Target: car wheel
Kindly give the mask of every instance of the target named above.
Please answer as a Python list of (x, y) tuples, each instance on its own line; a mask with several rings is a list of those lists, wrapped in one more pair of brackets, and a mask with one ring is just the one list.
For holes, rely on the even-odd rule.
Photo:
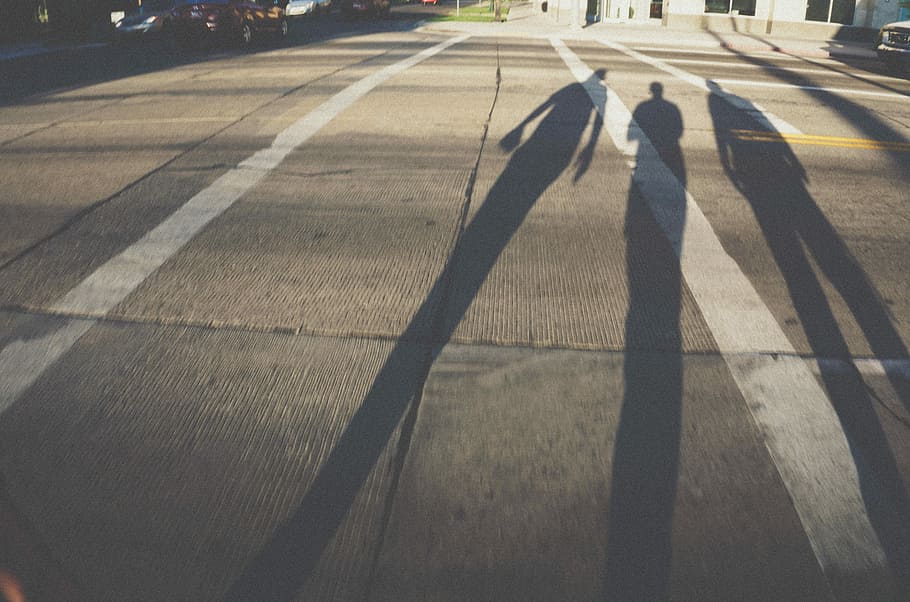
[(284, 40), (288, 38), (289, 26), (287, 19), (282, 19), (279, 28), (278, 33), (280, 40)]
[(243, 22), (240, 28), (239, 35), (240, 43), (244, 46), (249, 46), (252, 41), (253, 34), (251, 25), (247, 22)]

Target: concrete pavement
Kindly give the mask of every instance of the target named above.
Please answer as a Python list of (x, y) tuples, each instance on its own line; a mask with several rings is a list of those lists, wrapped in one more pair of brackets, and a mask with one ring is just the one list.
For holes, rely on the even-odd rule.
[[(825, 310), (820, 302), (793, 309), (771, 254), (782, 250), (748, 217), (771, 202), (743, 172), (725, 173), (712, 132), (759, 127), (712, 95), (605, 45), (568, 40), (583, 64), (610, 69), (608, 97), (589, 97), (600, 83), (577, 77), (547, 39), (553, 24), (541, 23), (535, 36), (473, 37), (383, 79), (376, 74), (446, 40), (450, 33), (380, 34), (224, 58), (50, 94), (41, 108), (58, 107), (48, 124), (30, 122), (34, 106), (3, 109), (21, 131), (5, 147), (3, 170), (30, 207), (45, 197), (62, 206), (65, 227), (50, 230), (36, 217), (38, 241), (16, 243), (0, 273), (0, 367), (44, 370), (10, 398), (0, 423), (0, 466), (8, 493), (52, 558), (91, 599), (541, 599), (831, 599), (901, 599), (883, 565), (901, 560), (900, 538), (884, 541), (888, 558), (842, 548), (820, 565), (818, 524), (847, 525), (854, 516), (812, 517), (770, 446), (782, 427), (770, 423), (761, 372), (794, 366), (833, 343), (793, 335)], [(754, 369), (752, 388), (743, 386), (725, 358), (729, 335), (750, 332), (745, 323), (718, 328), (697, 270), (710, 272), (719, 250), (690, 227), (700, 223), (673, 178), (682, 179), (707, 210), (725, 248), (761, 290), (761, 300), (794, 341), (734, 355)], [(900, 534), (875, 482), (906, 479), (910, 468), (901, 392), (883, 374), (859, 381), (875, 390), (875, 404), (849, 370), (839, 377), (861, 428), (834, 423), (839, 440), (881, 423), (882, 436), (850, 439), (861, 450), (846, 468), (858, 473), (878, 535)], [(838, 227), (855, 224), (853, 208), (815, 175), (842, 154), (772, 153), (731, 142), (732, 171), (749, 164), (778, 176), (785, 198), (814, 203), (792, 167), (803, 161)], [(73, 220), (62, 184), (21, 171), (39, 156), (46, 171), (78, 152), (98, 188), (73, 204), (111, 197)], [(637, 111), (634, 129), (613, 100), (646, 108), (655, 80), (686, 115), (682, 146), (629, 152), (629, 140), (682, 129), (669, 112)], [(796, 410), (798, 398), (783, 424), (817, 436), (789, 440), (797, 463), (831, 442)], [(903, 317), (905, 282), (893, 262), (867, 263)], [(891, 256), (902, 257), (904, 204), (886, 211), (869, 198), (867, 216), (892, 224)], [(125, 187), (105, 166), (139, 153), (158, 163)], [(878, 186), (884, 199), (901, 199), (901, 158), (868, 157), (871, 175), (891, 169), (895, 182)], [(744, 297), (717, 289), (713, 299), (736, 313)], [(86, 325), (83, 335), (61, 352), (61, 333)], [(839, 323), (851, 323), (850, 308), (834, 307)], [(848, 337), (855, 354), (863, 331)], [(831, 509), (854, 488), (818, 508)], [(133, 123), (137, 106), (149, 123)], [(683, 231), (691, 252), (680, 254)]]

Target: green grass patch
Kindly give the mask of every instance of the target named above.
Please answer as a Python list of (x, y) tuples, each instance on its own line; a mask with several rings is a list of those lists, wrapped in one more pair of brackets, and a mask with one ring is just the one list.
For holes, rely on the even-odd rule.
[[(462, 0), (460, 10), (457, 16), (454, 8), (444, 15), (437, 15), (428, 19), (432, 21), (453, 21), (476, 22), (493, 22), (494, 14), (491, 9), (491, 5), (488, 0), (479, 5), (476, 1), (466, 0)], [(503, 1), (501, 9), (502, 20), (505, 20), (509, 11), (509, 4)]]

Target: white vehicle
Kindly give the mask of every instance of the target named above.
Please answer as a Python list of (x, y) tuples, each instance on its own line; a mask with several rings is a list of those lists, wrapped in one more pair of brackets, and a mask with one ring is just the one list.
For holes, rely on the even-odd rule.
[(306, 15), (323, 13), (328, 11), (331, 5), (331, 0), (290, 0), (286, 7), (285, 11), (288, 18), (298, 18)]
[(315, 12), (316, 4), (315, 0), (290, 0), (286, 6), (285, 11), (287, 18), (298, 18)]
[(893, 69), (898, 69), (910, 65), (910, 21), (903, 21), (887, 24), (882, 27), (879, 33), (876, 50), (880, 59)]
[[(125, 12), (114, 22), (114, 33), (117, 40), (133, 37), (146, 36), (168, 32), (173, 20), (172, 12), (175, 7), (175, 0), (145, 0), (145, 2), (129, 12)], [(112, 21), (113, 15), (118, 13), (112, 13)]]

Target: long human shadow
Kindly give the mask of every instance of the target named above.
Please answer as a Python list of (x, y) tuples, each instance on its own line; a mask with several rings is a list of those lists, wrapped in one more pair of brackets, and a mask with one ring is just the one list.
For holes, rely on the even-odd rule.
[[(682, 394), (681, 342), (680, 338), (681, 268), (670, 240), (681, 240), (685, 221), (685, 164), (679, 142), (684, 127), (678, 106), (664, 99), (661, 83), (651, 83), (652, 98), (637, 105), (628, 136), (640, 140), (635, 170), (642, 170), (641, 177), (648, 178), (657, 163), (648, 142), (681, 184), (668, 198), (645, 199), (636, 186), (636, 173), (629, 192), (625, 225), (627, 274), (629, 289), (629, 306), (625, 327), (624, 394), (614, 449), (608, 524), (606, 564), (603, 579), (605, 599), (612, 601), (668, 599), (671, 568), (671, 532), (678, 473)], [(674, 217), (667, 233), (655, 219), (649, 204), (660, 204)]]
[[(768, 60), (727, 47), (728, 52), (745, 62), (760, 67), (771, 77), (794, 86), (800, 86), (804, 93), (811, 97), (820, 105), (834, 110), (870, 139), (899, 142), (907, 142), (906, 136), (883, 120), (880, 113), (875, 112), (841, 94), (828, 90), (817, 82), (804, 74), (779, 67)], [(897, 151), (884, 151), (901, 174), (903, 182), (910, 185), (910, 155)], [(720, 42), (724, 41), (718, 34), (710, 32)], [(773, 44), (759, 38), (764, 43), (773, 48)]]
[[(709, 83), (713, 92), (708, 101), (721, 163), (727, 175), (750, 205), (787, 287), (809, 345), (815, 357), (834, 357), (850, 362), (851, 353), (812, 261), (845, 302), (877, 357), (907, 357), (907, 350), (890, 318), (884, 303), (862, 268), (806, 188), (809, 177), (786, 141), (759, 142), (742, 139), (735, 130), (762, 130), (745, 112), (732, 109), (716, 85)], [(821, 378), (849, 443), (859, 476), (861, 491), (870, 521), (881, 543), (893, 574), (904, 591), (910, 591), (910, 501), (875, 410), (874, 401), (858, 372), (845, 375), (822, 369)], [(900, 396), (904, 383), (895, 382), (895, 389)]]
[[(579, 152), (576, 178), (588, 168), (601, 122), (582, 84), (573, 84), (558, 90), (502, 139), (500, 146), (514, 154), (458, 240), (448, 262), (376, 376), (374, 382), (293, 515), (277, 529), (271, 540), (243, 571), (225, 597), (229, 600), (289, 600), (304, 586), (353, 502), (405, 415), (412, 418), (431, 365), (449, 339), (503, 251), (543, 192), (570, 166), (594, 112), (594, 131), (586, 147)], [(422, 366), (415, 365), (413, 347), (416, 341), (429, 344)], [(524, 143), (520, 144), (525, 128), (540, 117), (540, 122)], [(603, 79), (604, 71), (598, 71), (591, 78)], [(401, 438), (406, 440), (410, 434), (404, 431)]]
[[(778, 52), (783, 56), (793, 58), (818, 68), (900, 95), (910, 96), (906, 91), (888, 85), (844, 70), (832, 65), (819, 62), (784, 50), (772, 42), (757, 34), (746, 32), (740, 32), (735, 21), (731, 16), (731, 23), (734, 31), (767, 46), (769, 51)], [(887, 73), (893, 76), (881, 63), (878, 59), (860, 58), (851, 60), (845, 57), (838, 57), (837, 60), (854, 68), (861, 68), (868, 71), (870, 66), (877, 67), (871, 70), (876, 73)], [(795, 74), (784, 67), (779, 68), (767, 65), (763, 65), (767, 71), (784, 71), (786, 77)], [(723, 47), (740, 56), (749, 56), (734, 49), (723, 41)], [(712, 32), (716, 39), (723, 40), (716, 32)]]

